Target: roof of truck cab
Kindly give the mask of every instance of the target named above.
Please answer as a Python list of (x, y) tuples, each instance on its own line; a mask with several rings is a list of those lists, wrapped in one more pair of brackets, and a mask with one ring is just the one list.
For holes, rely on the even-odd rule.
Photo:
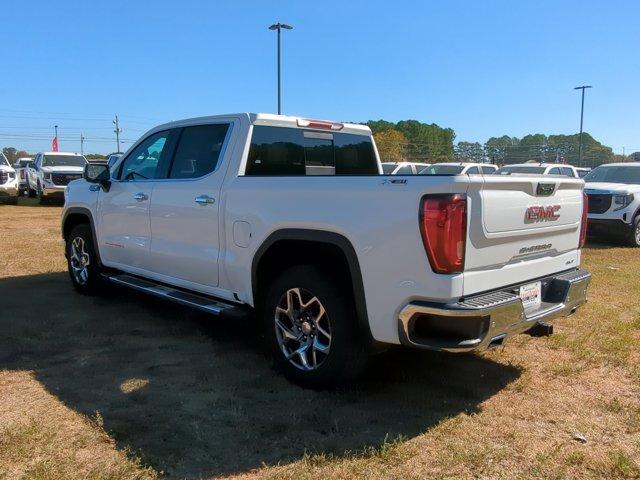
[[(252, 124), (259, 125), (309, 129), (337, 133), (347, 133), (365, 135), (371, 136), (371, 131), (369, 127), (363, 124), (351, 123), (308, 117), (281, 115), (266, 113), (230, 113), (217, 115), (189, 118), (170, 122), (154, 127), (152, 131), (180, 126), (192, 123), (204, 123), (226, 118), (243, 116), (247, 117)], [(299, 125), (299, 121), (324, 122), (343, 125), (340, 129), (332, 130)]]

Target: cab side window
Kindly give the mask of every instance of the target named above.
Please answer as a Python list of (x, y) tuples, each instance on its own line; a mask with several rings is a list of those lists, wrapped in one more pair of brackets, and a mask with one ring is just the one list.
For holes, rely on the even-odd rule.
[(474, 167), (470, 167), (467, 172), (468, 175), (471, 175), (480, 174), (479, 168), (475, 166)]
[(550, 175), (560, 175), (561, 173), (560, 168), (558, 167), (553, 167), (549, 172)]
[(158, 178), (160, 174), (159, 164), (173, 153), (168, 151), (169, 138), (172, 132), (168, 130), (151, 135), (140, 143), (127, 157), (122, 164), (118, 173), (117, 178), (124, 181), (129, 181), (144, 180)]
[(182, 131), (170, 170), (169, 178), (178, 179), (199, 178), (213, 172), (217, 166), (227, 132), (230, 124), (211, 124), (185, 127)]
[(563, 167), (562, 170), (562, 174), (569, 177), (574, 178), (576, 178), (572, 169), (567, 167)]

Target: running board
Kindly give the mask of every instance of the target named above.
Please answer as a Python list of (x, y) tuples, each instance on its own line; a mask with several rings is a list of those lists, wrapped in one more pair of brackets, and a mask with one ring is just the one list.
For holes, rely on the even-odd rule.
[(238, 309), (240, 306), (202, 295), (198, 295), (171, 287), (149, 281), (141, 278), (126, 274), (106, 274), (102, 276), (107, 280), (115, 284), (121, 285), (177, 303), (210, 313), (218, 315), (224, 312)]

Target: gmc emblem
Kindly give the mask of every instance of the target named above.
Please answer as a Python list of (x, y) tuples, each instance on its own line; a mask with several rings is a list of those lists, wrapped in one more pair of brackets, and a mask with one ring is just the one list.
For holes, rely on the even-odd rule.
[(526, 221), (530, 222), (541, 221), (553, 221), (557, 220), (560, 216), (558, 213), (562, 206), (558, 205), (551, 205), (549, 206), (531, 206), (527, 208), (525, 217)]

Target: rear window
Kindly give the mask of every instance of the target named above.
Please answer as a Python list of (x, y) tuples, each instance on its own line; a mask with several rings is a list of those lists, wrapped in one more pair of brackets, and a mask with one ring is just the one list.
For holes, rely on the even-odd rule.
[(527, 166), (506, 166), (498, 169), (496, 173), (502, 175), (506, 175), (515, 173), (532, 174), (543, 174), (545, 170), (545, 167)]
[(9, 163), (7, 159), (2, 152), (1, 154), (0, 152), (0, 165), (9, 166)]
[(419, 172), (420, 174), (425, 175), (458, 175), (463, 171), (464, 167), (457, 165), (443, 165), (435, 164), (426, 168)]
[(45, 167), (59, 167), (66, 166), (83, 167), (87, 162), (84, 156), (74, 155), (43, 155), (42, 166)]
[(279, 176), (298, 175), (378, 175), (378, 169), (372, 141), (369, 136), (342, 133), (313, 131), (294, 128), (259, 126), (254, 126), (245, 175), (275, 175)]

